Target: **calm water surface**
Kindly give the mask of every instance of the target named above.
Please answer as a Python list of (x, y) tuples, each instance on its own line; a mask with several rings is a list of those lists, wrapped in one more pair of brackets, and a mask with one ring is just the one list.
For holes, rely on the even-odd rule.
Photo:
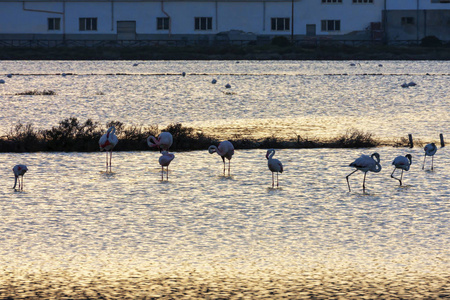
[[(363, 296), (408, 298), (450, 296), (450, 227), (450, 159), (447, 147), (438, 149), (431, 172), (429, 160), (422, 171), (423, 151), (419, 146), (413, 149), (382, 147), (374, 149), (279, 149), (274, 156), (284, 163), (285, 172), (280, 175), (280, 188), (273, 190), (264, 150), (236, 150), (232, 163), (232, 177), (222, 177), (222, 161), (218, 155), (202, 151), (176, 153), (170, 168), (169, 181), (162, 181), (157, 152), (122, 152), (113, 154), (113, 173), (104, 173), (104, 153), (0, 153), (2, 185), (0, 189), (0, 267), (0, 297), (94, 298), (103, 295), (107, 298), (173, 297), (178, 298), (295, 298), (344, 296), (357, 298)], [(15, 73), (1, 88), (1, 131), (6, 132), (19, 121), (48, 129), (66, 116), (99, 120), (120, 120), (126, 124), (163, 125), (173, 122), (196, 125), (206, 131), (226, 131), (252, 135), (283, 132), (287, 135), (291, 132), (329, 136), (354, 126), (390, 138), (412, 133), (427, 142), (437, 140), (440, 132), (448, 136), (449, 87), (448, 62), (362, 62), (354, 68), (345, 62), (141, 62), (135, 68), (128, 62), (1, 62), (0, 74)], [(362, 193), (362, 172), (350, 176), (351, 193), (344, 178), (353, 170), (347, 165), (362, 154), (370, 154), (376, 151), (381, 155), (382, 172), (367, 174), (367, 193)], [(393, 158), (412, 153), (414, 165), (404, 174), (404, 187), (390, 177)], [(17, 163), (28, 164), (24, 191), (14, 191), (11, 167)], [(17, 92), (36, 89), (57, 91), (57, 96), (15, 96)], [(418, 86), (402, 89), (399, 84), (415, 80)], [(210, 83), (211, 78), (219, 78), (216, 86)], [(224, 82), (232, 84), (232, 89), (224, 89)], [(62, 72), (78, 74), (63, 77)], [(361, 75), (375, 72), (387, 75)], [(107, 75), (120, 72), (131, 75)]]

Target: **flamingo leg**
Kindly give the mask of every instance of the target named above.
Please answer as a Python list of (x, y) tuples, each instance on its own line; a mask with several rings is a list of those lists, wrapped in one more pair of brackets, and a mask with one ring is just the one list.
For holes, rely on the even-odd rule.
[(226, 162), (225, 164), (225, 159), (226, 158), (222, 157), (223, 161), (223, 174), (225, 177), (225, 173), (226, 165), (225, 167)]
[(166, 176), (166, 180), (168, 180), (168, 176), (169, 172), (168, 165), (166, 168), (166, 173), (167, 171)]
[(106, 150), (106, 172), (108, 172), (108, 153)]
[(431, 170), (433, 170), (433, 166), (434, 156), (432, 156), (432, 161)]
[(277, 187), (279, 187), (278, 174), (278, 172), (276, 172), (277, 178)]
[(349, 192), (351, 192), (349, 181), (348, 177), (350, 176), (358, 170), (357, 168), (356, 170), (355, 170), (346, 176), (347, 183), (348, 183)]
[(426, 154), (424, 158), (422, 170), (424, 169), (425, 162), (426, 158)]
[(112, 171), (112, 162), (111, 164), (112, 158), (112, 150), (110, 150), (110, 156), (109, 167), (111, 173)]
[(21, 183), (21, 187), (20, 187), (21, 189), (22, 191), (24, 186), (23, 181), (23, 176), (22, 174)]
[(231, 162), (229, 159), (228, 172), (228, 176), (230, 176), (230, 166)]
[(402, 185), (402, 181), (403, 171), (404, 171), (402, 168), (402, 171), (400, 181), (400, 185)]
[[(402, 180), (395, 177), (393, 175), (397, 168), (394, 168), (394, 169), (391, 175), (391, 178), (393, 178), (399, 181), (401, 186), (402, 184)], [(403, 171), (402, 169), (402, 173), (403, 175)]]
[(367, 172), (364, 173), (363, 188), (363, 193), (365, 193), (365, 181)]

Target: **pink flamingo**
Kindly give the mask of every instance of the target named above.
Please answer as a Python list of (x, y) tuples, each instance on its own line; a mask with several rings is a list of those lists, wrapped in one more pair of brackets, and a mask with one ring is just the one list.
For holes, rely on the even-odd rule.
[(168, 169), (169, 165), (174, 158), (175, 158), (174, 154), (170, 153), (167, 151), (162, 151), (162, 156), (160, 156), (159, 160), (159, 164), (160, 164), (162, 168), (161, 175), (162, 179), (160, 180), (164, 180), (163, 178), (164, 170), (164, 166), (165, 166), (167, 171), (166, 174), (166, 178), (168, 181), (168, 175), (169, 171)]
[(277, 159), (274, 159), (273, 157), (275, 153), (275, 150), (273, 149), (269, 149), (268, 151), (267, 149), (266, 157), (268, 160), (268, 165), (269, 169), (272, 173), (272, 188), (274, 188), (274, 173), (276, 173), (277, 175), (277, 188), (279, 185), (278, 178), (278, 173), (282, 173), (283, 171), (283, 166), (281, 162)]
[(436, 153), (437, 149), (436, 145), (433, 143), (429, 143), (431, 144), (428, 144), (424, 147), (425, 155), (422, 169), (424, 169), (425, 161), (427, 156), (431, 156), (432, 159), (431, 170), (433, 170), (433, 162), (434, 154)]
[(161, 132), (157, 139), (153, 136), (149, 136), (147, 139), (147, 143), (149, 147), (154, 148), (152, 147), (157, 147), (160, 149), (168, 151), (171, 146), (173, 142), (173, 138), (171, 133), (169, 132)]
[[(106, 172), (108, 172), (108, 164), (109, 166), (110, 173), (111, 171), (112, 151), (118, 142), (118, 139), (115, 133), (116, 128), (113, 126), (108, 129), (106, 134), (102, 135), (102, 136), (99, 141), (100, 151), (105, 150), (106, 152)], [(109, 157), (109, 165), (108, 162), (108, 150), (110, 154)]]
[[(12, 170), (13, 170), (15, 177), (15, 183), (13, 189), (15, 189), (18, 181), (19, 185), (19, 190), (23, 190), (23, 176), (28, 170), (27, 166), (25, 165), (17, 165), (15, 166), (14, 166)], [(19, 176), (22, 177), (22, 180), (20, 180)]]
[(224, 170), (223, 168), (224, 175), (225, 177), (225, 158), (227, 158), (229, 162), (228, 169), (228, 176), (230, 176), (230, 162), (234, 153), (234, 147), (232, 143), (228, 141), (223, 141), (216, 147), (215, 145), (211, 145), (208, 149), (209, 153), (212, 154), (216, 152), (217, 154), (221, 156), (224, 164)]
[[(346, 176), (347, 181), (349, 189), (349, 193), (351, 191), (350, 188), (349, 181), (348, 177), (357, 171), (360, 170), (365, 173), (364, 174), (363, 187), (363, 192), (365, 192), (365, 183), (366, 175), (368, 171), (375, 172), (380, 172), (381, 170), (380, 160), (380, 156), (378, 153), (374, 153), (370, 156), (364, 155), (362, 155), (352, 163), (349, 166), (357, 168), (353, 172)], [(375, 156), (376, 160), (374, 158)]]
[[(399, 180), (400, 184), (400, 186), (402, 185), (402, 181), (403, 171), (408, 171), (410, 168), (411, 163), (412, 165), (412, 158), (411, 154), (407, 154), (404, 156), (400, 156), (396, 157), (392, 163), (395, 167), (391, 175), (391, 179), (392, 178)], [(402, 170), (400, 179), (397, 178), (393, 176), (396, 169), (400, 169)]]

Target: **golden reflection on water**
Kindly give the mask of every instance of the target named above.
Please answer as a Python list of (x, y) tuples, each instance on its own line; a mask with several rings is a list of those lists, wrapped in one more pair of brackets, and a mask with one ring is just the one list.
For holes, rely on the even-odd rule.
[[(276, 154), (287, 168), (280, 176), (280, 189), (270, 189), (271, 179), (264, 150), (236, 150), (231, 163), (231, 177), (222, 177), (222, 161), (204, 151), (177, 153), (168, 182), (160, 182), (159, 152), (119, 152), (114, 154), (113, 174), (103, 173), (103, 153), (45, 153), (1, 154), (2, 160), (8, 162), (18, 160), (25, 162), (30, 169), (25, 178), (25, 191), (14, 193), (9, 185), (0, 190), (1, 216), (0, 230), (4, 245), (0, 250), (0, 298), (117, 299), (209, 299), (396, 298), (404, 299), (450, 297), (450, 265), (448, 211), (450, 164), (447, 148), (440, 148), (435, 159), (435, 172), (421, 171), (422, 149), (382, 147), (377, 149), (380, 154), (383, 168), (380, 173), (367, 175), (367, 193), (363, 194), (361, 188), (363, 174), (359, 172), (352, 176), (352, 193), (348, 193), (345, 177), (351, 170), (347, 165), (362, 153), (369, 153), (374, 149), (279, 149)], [(402, 188), (389, 176), (392, 171), (391, 159), (404, 152), (413, 153), (413, 166), (403, 177), (408, 188)], [(0, 168), (0, 177), (12, 183), (12, 171)]]
[(306, 299), (313, 298), (326, 299), (330, 298), (363, 299), (387, 298), (396, 299), (450, 298), (450, 277), (448, 272), (423, 272), (405, 269), (399, 272), (393, 272), (382, 268), (362, 271), (343, 264), (335, 266), (321, 266), (309, 269), (303, 268), (279, 268), (241, 269), (229, 267), (193, 267), (180, 266), (171, 270), (149, 266), (147, 269), (116, 268), (112, 270), (85, 270), (75, 269), (44, 271), (16, 271), (4, 272), (1, 276), (0, 297), (14, 299), (184, 299)]

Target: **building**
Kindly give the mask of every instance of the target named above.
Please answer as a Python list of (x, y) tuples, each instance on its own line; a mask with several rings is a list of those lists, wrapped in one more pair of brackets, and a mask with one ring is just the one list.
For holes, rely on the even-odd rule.
[(270, 41), (273, 37), (281, 35), (296, 41), (322, 41), (333, 40), (393, 42), (407, 40), (417, 41), (427, 35), (434, 35), (445, 41), (450, 41), (450, 0), (158, 0), (30, 0), (26, 1), (8, 0), (0, 0), (0, 40), (39, 40), (66, 41), (71, 40), (114, 41), (202, 41), (206, 43), (215, 42), (246, 41)]

